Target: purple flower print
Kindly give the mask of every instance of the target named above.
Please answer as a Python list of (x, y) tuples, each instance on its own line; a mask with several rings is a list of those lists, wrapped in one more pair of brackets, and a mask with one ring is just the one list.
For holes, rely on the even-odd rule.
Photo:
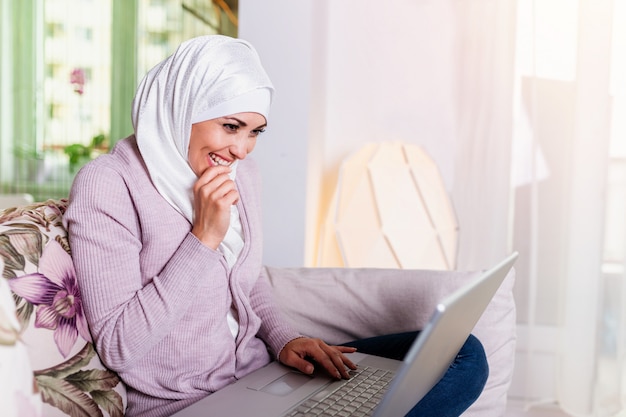
[(55, 343), (63, 357), (67, 357), (79, 334), (87, 341), (91, 343), (91, 338), (83, 312), (79, 290), (77, 286), (74, 267), (70, 256), (57, 241), (53, 240), (46, 247), (40, 259), (37, 273), (27, 274), (9, 280), (9, 284), (14, 293), (36, 306), (35, 327), (53, 330)]
[(75, 92), (81, 95), (84, 93), (85, 77), (85, 73), (83, 69), (79, 68), (72, 69), (70, 76), (70, 82), (73, 87)]

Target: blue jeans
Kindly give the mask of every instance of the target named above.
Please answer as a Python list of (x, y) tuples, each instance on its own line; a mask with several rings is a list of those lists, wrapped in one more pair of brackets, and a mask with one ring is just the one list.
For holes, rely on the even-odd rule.
[[(485, 353), (482, 345), (476, 337), (470, 335), (454, 361), (440, 381), (421, 399), (406, 416), (411, 417), (425, 416), (430, 417), (456, 417), (460, 415), (476, 400), (483, 390), (489, 372)], [(400, 360), (405, 356), (419, 332), (407, 332), (363, 339), (345, 343), (346, 346), (356, 347), (359, 352)]]

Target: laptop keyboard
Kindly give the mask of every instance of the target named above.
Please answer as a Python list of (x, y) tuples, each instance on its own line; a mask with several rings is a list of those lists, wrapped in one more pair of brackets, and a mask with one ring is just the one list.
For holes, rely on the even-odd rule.
[(328, 390), (323, 390), (301, 404), (285, 416), (291, 417), (328, 416), (351, 417), (370, 416), (382, 398), (395, 372), (369, 367), (365, 367), (356, 371), (350, 371), (352, 378), (336, 388)]

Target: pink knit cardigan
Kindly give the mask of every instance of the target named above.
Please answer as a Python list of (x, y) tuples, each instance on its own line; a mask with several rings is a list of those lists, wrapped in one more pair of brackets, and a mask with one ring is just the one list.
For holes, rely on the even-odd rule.
[[(84, 309), (97, 350), (104, 364), (118, 373), (128, 388), (127, 416), (167, 416), (271, 361), (286, 343), (300, 335), (284, 319), (273, 301), (269, 284), (262, 267), (262, 247), (259, 174), (251, 160), (242, 161), (238, 167), (237, 186), (241, 197), (238, 205), (244, 232), (245, 246), (230, 274), (222, 254), (205, 246), (190, 233), (190, 223), (165, 201), (152, 184), (132, 136), (118, 143), (111, 153), (100, 157), (83, 168), (77, 175), (70, 196), (70, 204), (65, 217)], [(237, 308), (240, 331), (235, 341), (225, 319), (232, 303)]]

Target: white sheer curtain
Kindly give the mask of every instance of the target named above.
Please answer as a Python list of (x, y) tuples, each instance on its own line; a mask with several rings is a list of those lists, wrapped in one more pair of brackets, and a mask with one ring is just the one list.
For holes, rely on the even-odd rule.
[(460, 229), (457, 268), (474, 270), (484, 268), (501, 260), (509, 250), (508, 237), (511, 152), (515, 30), (515, 1), (474, 0), (476, 1), (451, 2), (454, 6), (451, 22), (456, 28), (456, 48), (451, 52), (455, 55), (456, 94), (455, 101), (457, 110), (455, 167), (452, 196), (459, 218)]
[(520, 397), (530, 407), (548, 403), (574, 416), (616, 416), (622, 411), (626, 398), (624, 356), (626, 344), (626, 288), (624, 268), (626, 257), (626, 133), (624, 126), (626, 90), (626, 35), (621, 27), (626, 19), (626, 0), (475, 0), (466, 2), (450, 1), (449, 24), (456, 28), (454, 54), (455, 72), (453, 95), (456, 111), (455, 161), (451, 193), (460, 221), (458, 269), (479, 269), (496, 261), (513, 249), (520, 251), (516, 295), (518, 303), (519, 349), (511, 397)]
[(516, 376), (518, 381), (516, 394), (523, 396), (529, 406), (550, 402), (573, 416), (614, 416), (621, 411), (626, 393), (623, 386), (624, 332), (626, 304), (624, 280), (625, 231), (624, 222), (624, 155), (620, 153), (626, 141), (626, 131), (619, 126), (624, 115), (617, 112), (625, 91), (616, 70), (626, 51), (613, 47), (624, 43), (612, 22), (619, 14), (624, 19), (622, 0), (518, 0), (518, 19), (515, 136), (518, 145), (526, 144), (525, 162), (520, 152), (514, 155), (514, 161), (524, 164), (529, 175), (516, 177), (512, 242), (524, 255), (518, 266), (518, 297), (520, 336)]

